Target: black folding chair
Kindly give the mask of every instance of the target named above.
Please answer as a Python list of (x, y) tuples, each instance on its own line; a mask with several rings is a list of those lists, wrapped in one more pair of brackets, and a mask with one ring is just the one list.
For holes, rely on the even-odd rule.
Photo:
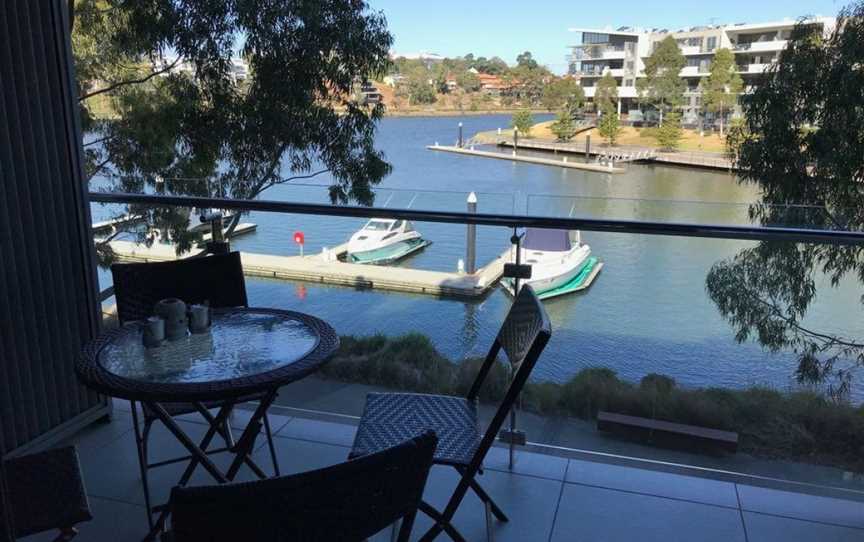
[(76, 525), (92, 519), (81, 473), (77, 453), (74, 447), (65, 447), (19, 457), (0, 462), (0, 541), (4, 542), (51, 530), (58, 530), (55, 542), (65, 542), (73, 539), (77, 534)]
[(417, 510), (422, 497), (437, 441), (435, 434), (429, 431), (391, 448), (334, 466), (295, 475), (252, 482), (212, 486), (174, 487), (170, 503), (172, 530), (165, 538), (174, 542), (219, 542), (254, 541), (258, 542), (361, 541), (401, 520), (398, 538), (400, 542), (409, 540)]
[(7, 486), (4, 462), (2, 460), (3, 454), (1, 445), (0, 447), (0, 542), (14, 542), (14, 527), (11, 509), (11, 498), (9, 495)]
[[(212, 308), (248, 307), (248, 302), (241, 260), (238, 251), (226, 254), (164, 262), (148, 263), (116, 264), (111, 266), (118, 316), (121, 324), (131, 321), (145, 319), (153, 315), (154, 306), (158, 301), (168, 298), (178, 298), (189, 304), (207, 304)], [(158, 416), (142, 403), (143, 428), (139, 425), (137, 403), (132, 402), (133, 422), (146, 504), (150, 521), (151, 504), (148, 473), (149, 469), (191, 459), (186, 456), (150, 463), (148, 457), (148, 442), (151, 429)], [(162, 403), (163, 407), (173, 417), (200, 411), (191, 403)], [(274, 471), (278, 477), (280, 472), (268, 418), (265, 414), (263, 421)], [(226, 448), (209, 449), (208, 453), (220, 453), (235, 446), (230, 424), (226, 423), (217, 429), (225, 441)], [(209, 424), (215, 423), (215, 418), (205, 409), (199, 412)], [(206, 403), (207, 408), (219, 408), (222, 403)], [(248, 397), (239, 402), (257, 400), (259, 397)]]
[[(551, 326), (544, 308), (530, 286), (525, 285), (519, 292), (466, 398), (420, 394), (398, 393), (369, 393), (350, 456), (360, 457), (383, 449), (411, 434), (426, 430), (434, 430), (440, 439), (434, 458), (435, 464), (452, 466), (460, 473), (461, 479), (443, 512), (422, 501), (419, 509), (437, 522), (420, 540), (432, 540), (444, 530), (454, 541), (464, 541), (463, 537), (453, 525), (452, 520), (469, 488), (474, 491), (486, 507), (487, 530), (491, 537), (490, 512), (501, 521), (508, 521), (507, 517), (475, 479), (482, 468), (482, 463), (541, 354), (551, 336)], [(481, 436), (477, 419), (478, 397), (482, 386), (502, 349), (513, 369), (513, 378), (505, 395), (485, 433)]]

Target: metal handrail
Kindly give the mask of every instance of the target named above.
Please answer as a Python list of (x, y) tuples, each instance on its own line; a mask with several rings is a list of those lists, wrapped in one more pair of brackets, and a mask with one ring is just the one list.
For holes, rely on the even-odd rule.
[(832, 244), (841, 245), (864, 245), (864, 232), (820, 230), (811, 230), (800, 228), (716, 225), (688, 223), (668, 223), (648, 221), (584, 218), (562, 218), (522, 215), (491, 214), (352, 206), (344, 206), (264, 200), (225, 199), (189, 196), (175, 196), (106, 192), (90, 192), (89, 197), (92, 202), (102, 203), (232, 209), (246, 211), (253, 211), (363, 218), (387, 218), (426, 222), (485, 225), (512, 228), (523, 227), (653, 235), (761, 241), (765, 240)]

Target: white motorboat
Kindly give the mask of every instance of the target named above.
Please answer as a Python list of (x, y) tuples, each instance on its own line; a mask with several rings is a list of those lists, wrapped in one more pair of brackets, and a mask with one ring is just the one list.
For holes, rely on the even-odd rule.
[[(528, 228), (521, 246), (520, 263), (532, 266), (531, 278), (519, 282), (530, 284), (541, 299), (550, 298), (586, 288), (602, 266), (598, 259), (591, 256), (591, 249), (589, 245), (581, 243), (581, 236), (579, 231), (555, 230)], [(513, 279), (507, 279), (502, 282), (509, 292), (513, 293)], [(515, 252), (511, 257), (511, 261), (515, 262)]]
[(430, 243), (422, 238), (421, 234), (414, 230), (410, 221), (378, 218), (373, 218), (366, 223), (362, 229), (353, 234), (348, 243), (347, 252), (347, 258), (348, 262), (368, 264), (393, 262), (423, 248)]

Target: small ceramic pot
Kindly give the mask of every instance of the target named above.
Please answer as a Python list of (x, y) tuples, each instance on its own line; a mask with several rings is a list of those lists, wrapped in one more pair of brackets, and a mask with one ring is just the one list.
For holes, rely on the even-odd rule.
[(165, 333), (167, 340), (174, 341), (187, 336), (188, 330), (188, 321), (186, 304), (182, 300), (174, 298), (160, 300), (154, 308), (154, 314), (165, 320)]

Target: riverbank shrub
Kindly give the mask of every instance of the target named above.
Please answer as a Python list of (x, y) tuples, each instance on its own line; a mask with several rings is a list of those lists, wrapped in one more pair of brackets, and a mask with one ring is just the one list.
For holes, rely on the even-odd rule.
[(511, 127), (516, 129), (521, 137), (531, 138), (531, 131), (534, 123), (532, 111), (529, 109), (521, 109), (513, 114), (511, 121)]
[[(543, 415), (595, 419), (598, 411), (606, 411), (740, 433), (740, 452), (766, 458), (810, 462), (864, 472), (864, 405), (858, 407), (808, 391), (783, 392), (765, 387), (737, 390), (721, 388), (687, 388), (679, 386), (673, 378), (659, 374), (648, 374), (637, 383), (626, 381), (609, 368), (590, 367), (581, 370), (566, 382), (528, 382), (523, 393), (523, 409)], [(413, 392), (466, 395), (484, 359), (474, 357), (457, 364), (441, 355), (427, 337), (420, 334), (409, 334), (391, 339), (380, 335), (362, 338), (343, 336), (339, 351), (322, 370), (325, 377)], [(509, 379), (509, 368), (501, 362), (495, 364), (480, 394), (480, 402), (495, 403), (503, 399)]]

